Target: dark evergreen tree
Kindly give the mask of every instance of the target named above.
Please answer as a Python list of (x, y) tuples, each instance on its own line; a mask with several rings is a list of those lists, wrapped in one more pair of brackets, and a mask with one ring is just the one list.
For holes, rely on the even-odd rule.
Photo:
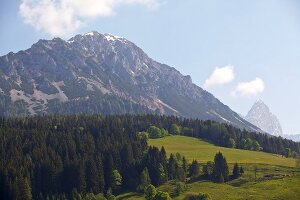
[(233, 175), (233, 178), (239, 178), (240, 176), (240, 169), (237, 163), (235, 163), (233, 169), (233, 173), (232, 171)]
[(241, 175), (244, 174), (244, 170), (242, 166), (240, 168), (240, 173)]
[(30, 200), (32, 199), (31, 188), (30, 186), (27, 178), (20, 177), (18, 180), (18, 186), (20, 194), (19, 195), (19, 199), (26, 200)]
[(214, 168), (214, 163), (212, 161), (208, 161), (203, 167), (203, 173), (204, 177), (208, 179), (212, 179), (213, 178)]
[(189, 169), (188, 164), (188, 163), (185, 157), (183, 155), (182, 163), (182, 167), (185, 173), (187, 174), (188, 172), (188, 167)]
[(227, 162), (225, 158), (222, 154), (221, 152), (220, 152), (216, 154), (214, 160), (214, 169), (213, 174), (216, 181), (216, 182), (220, 182), (221, 178), (222, 179), (225, 181), (228, 181), (229, 177), (229, 170)]
[(175, 179), (176, 177), (176, 169), (177, 163), (175, 159), (173, 154), (171, 154), (168, 162), (168, 176), (170, 180)]
[(137, 191), (142, 192), (144, 192), (145, 188), (152, 183), (151, 182), (151, 181), (148, 170), (149, 169), (145, 168), (144, 169), (140, 175), (139, 184), (137, 188)]
[(89, 160), (86, 165), (86, 175), (87, 191), (90, 192), (97, 194), (98, 193), (102, 192), (100, 185), (100, 181), (99, 172), (96, 167), (94, 160)]
[(105, 160), (104, 165), (104, 178), (106, 185), (106, 189), (110, 188), (112, 186), (111, 179), (111, 175), (113, 171), (114, 167), (114, 163), (112, 155), (109, 153), (108, 153)]
[(118, 170), (113, 170), (112, 174), (111, 175), (111, 187), (113, 191), (117, 191), (119, 188), (120, 190), (120, 188), (122, 184), (122, 177)]
[(189, 175), (192, 177), (198, 176), (200, 173), (200, 167), (199, 163), (195, 160), (193, 160), (189, 168)]

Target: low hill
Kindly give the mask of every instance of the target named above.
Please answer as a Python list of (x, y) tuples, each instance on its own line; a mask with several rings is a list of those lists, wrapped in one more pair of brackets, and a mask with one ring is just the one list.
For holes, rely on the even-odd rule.
[(177, 152), (185, 156), (190, 162), (194, 159), (202, 163), (208, 161), (212, 161), (216, 152), (221, 151), (226, 158), (229, 163), (236, 163), (234, 162), (243, 163), (251, 163), (264, 164), (284, 166), (291, 167), (295, 167), (295, 160), (291, 158), (286, 158), (280, 155), (261, 152), (244, 150), (229, 148), (220, 147), (196, 138), (189, 137), (183, 136), (169, 136), (164, 138), (156, 139), (151, 139), (148, 141), (149, 145), (159, 147), (164, 146), (168, 154)]

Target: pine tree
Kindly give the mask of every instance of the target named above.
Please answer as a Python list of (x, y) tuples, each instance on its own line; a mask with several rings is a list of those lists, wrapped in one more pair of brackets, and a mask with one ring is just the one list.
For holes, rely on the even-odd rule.
[(242, 166), (240, 168), (240, 173), (241, 175), (244, 174), (244, 170)]
[(183, 155), (182, 163), (182, 167), (185, 173), (187, 173), (188, 169), (188, 163), (185, 157)]
[(176, 173), (176, 179), (182, 182), (185, 182), (186, 180), (186, 173), (183, 169), (183, 168), (178, 166), (177, 164), (175, 169)]
[(220, 152), (216, 154), (214, 160), (214, 171), (213, 173), (215, 178), (218, 183), (222, 174), (223, 181), (228, 181), (229, 171), (228, 165), (226, 160), (223, 156), (221, 152)]
[(112, 155), (109, 153), (106, 157), (104, 164), (104, 178), (106, 185), (106, 189), (107, 189), (112, 186), (111, 180), (111, 176), (114, 166), (114, 161)]
[(93, 160), (89, 160), (87, 163), (86, 170), (86, 177), (87, 187), (87, 191), (91, 192), (96, 193), (96, 194), (100, 192), (99, 176), (98, 171), (96, 167), (96, 165), (94, 161)]
[(111, 175), (111, 184), (112, 188), (114, 191), (118, 189), (119, 189), (119, 188), (122, 184), (122, 177), (118, 170), (113, 170), (112, 174)]
[(216, 182), (219, 183), (224, 183), (224, 179), (223, 174), (219, 174), (217, 177)]
[(203, 167), (203, 172), (204, 176), (208, 179), (212, 179), (213, 177), (212, 178), (214, 171), (214, 163), (212, 161), (208, 161)]
[(128, 168), (128, 167), (134, 163), (134, 158), (132, 149), (131, 145), (128, 144), (124, 146), (121, 152), (121, 156), (123, 164), (123, 166)]
[(167, 180), (167, 173), (165, 171), (164, 166), (163, 168), (162, 164), (159, 164), (158, 168), (159, 178), (158, 176), (159, 184), (165, 183)]
[(151, 184), (147, 186), (145, 190), (145, 195), (147, 200), (153, 200), (155, 197), (157, 193), (157, 192), (156, 188), (152, 185)]
[(237, 163), (235, 163), (233, 169), (233, 178), (237, 178), (240, 177), (240, 172), (239, 167)]
[(104, 177), (104, 173), (102, 160), (100, 156), (99, 155), (96, 159), (96, 164), (98, 172), (99, 178), (99, 189), (101, 193), (103, 193), (105, 184)]
[(200, 167), (197, 161), (195, 160), (193, 160), (192, 163), (189, 168), (189, 175), (192, 177), (198, 176), (200, 172)]
[(176, 164), (177, 164), (173, 154), (171, 154), (169, 159), (168, 166), (168, 176), (170, 180), (171, 180), (176, 178)]
[(140, 192), (144, 192), (145, 188), (150, 184), (151, 184), (151, 180), (149, 176), (149, 173), (147, 167), (145, 168), (144, 169), (140, 175), (139, 185), (138, 186), (137, 190)]
[(25, 200), (30, 200), (32, 199), (31, 188), (30, 186), (27, 178), (20, 177), (18, 181), (18, 185), (20, 193), (20, 199)]

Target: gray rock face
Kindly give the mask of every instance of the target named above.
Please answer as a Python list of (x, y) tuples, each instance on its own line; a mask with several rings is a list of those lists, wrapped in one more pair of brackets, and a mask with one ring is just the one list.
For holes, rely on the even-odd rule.
[(254, 103), (254, 104), (246, 116), (245, 119), (251, 123), (255, 125), (264, 131), (272, 135), (277, 136), (281, 136), (283, 135), (282, 128), (278, 119), (270, 110), (266, 104), (262, 101), (260, 100)]
[(124, 38), (96, 32), (92, 32), (82, 35), (77, 35), (67, 41), (57, 38), (50, 40), (40, 40), (29, 49), (0, 57), (0, 115), (5, 116), (31, 115), (49, 113), (60, 113), (64, 114), (79, 113), (95, 113), (112, 114), (135, 113), (154, 113), (213, 120), (229, 123), (241, 128), (254, 131), (261, 131), (256, 127), (242, 118), (227, 106), (223, 104), (211, 94), (194, 84), (193, 84), (190, 76), (185, 76), (175, 69), (152, 59), (133, 43)]

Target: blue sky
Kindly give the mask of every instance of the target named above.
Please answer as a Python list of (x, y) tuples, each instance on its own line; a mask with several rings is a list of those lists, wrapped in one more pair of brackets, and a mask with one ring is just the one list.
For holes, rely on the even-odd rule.
[[(12, 0), (1, 2), (0, 13), (0, 55), (4, 55), (11, 51), (15, 52), (28, 48), (40, 39), (50, 39), (57, 36), (67, 39), (76, 34), (88, 32), (94, 30), (104, 33), (110, 33), (124, 37), (132, 41), (142, 48), (149, 56), (158, 61), (174, 67), (184, 74), (191, 75), (193, 82), (209, 91), (238, 113), (245, 114), (257, 99), (262, 99), (278, 117), (286, 134), (300, 133), (299, 117), (300, 109), (300, 2), (296, 0), (205, 0), (96, 0), (55, 0), (56, 4), (50, 0)], [(51, 12), (45, 12), (45, 8), (54, 8)]]

